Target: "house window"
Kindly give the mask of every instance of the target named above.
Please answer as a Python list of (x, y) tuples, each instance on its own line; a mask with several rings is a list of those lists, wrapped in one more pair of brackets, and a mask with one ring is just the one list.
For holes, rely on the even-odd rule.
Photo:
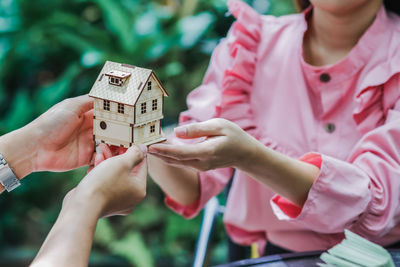
[(150, 128), (150, 133), (154, 133), (155, 131), (155, 125), (151, 125)]
[(108, 127), (107, 126), (106, 122), (102, 121), (100, 123), (100, 128), (104, 130)]
[(147, 89), (150, 90), (152, 89), (152, 83), (150, 80), (147, 85)]
[(147, 113), (146, 112), (146, 102), (142, 103), (141, 104), (141, 114)]
[(118, 86), (122, 86), (131, 75), (131, 73), (115, 70), (114, 70), (107, 72), (105, 75), (109, 77), (109, 84)]
[(118, 113), (120, 113), (124, 114), (124, 104), (118, 103)]
[(103, 105), (104, 110), (110, 111), (110, 101), (108, 100), (104, 100)]
[(155, 100), (152, 100), (152, 108), (153, 112), (155, 110), (157, 110), (157, 99), (153, 99)]
[(121, 86), (122, 84), (122, 83), (121, 79), (112, 77), (111, 76), (110, 81), (111, 84)]

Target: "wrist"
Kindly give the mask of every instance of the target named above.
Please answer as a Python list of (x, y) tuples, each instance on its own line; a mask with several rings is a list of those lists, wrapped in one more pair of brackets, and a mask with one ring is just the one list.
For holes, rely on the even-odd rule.
[(265, 148), (259, 141), (254, 138), (250, 136), (246, 136), (249, 137), (244, 143), (243, 147), (236, 158), (234, 165), (235, 168), (245, 171), (247, 167), (259, 161), (260, 157), (261, 154), (266, 152), (264, 150)]
[(98, 222), (96, 221), (101, 217), (103, 206), (103, 202), (96, 196), (89, 192), (83, 192), (77, 189), (73, 189), (75, 190), (71, 191), (65, 196), (61, 213), (66, 214), (64, 213), (73, 214), (78, 216), (83, 213), (88, 221)]
[(34, 165), (33, 163), (36, 156), (36, 149), (38, 141), (37, 132), (34, 127), (29, 125), (9, 133), (0, 137), (0, 152), (3, 156), (14, 173), (18, 179), (22, 179), (29, 174), (34, 170)]

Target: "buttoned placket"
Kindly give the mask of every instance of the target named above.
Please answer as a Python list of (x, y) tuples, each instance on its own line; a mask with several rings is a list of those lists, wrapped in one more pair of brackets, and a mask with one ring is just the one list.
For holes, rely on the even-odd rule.
[[(331, 77), (329, 73), (324, 72), (319, 75), (319, 80), (321, 84), (322, 87), (325, 87), (326, 84), (327, 86), (331, 79)], [(335, 131), (336, 127), (334, 123), (335, 122), (323, 121), (322, 122), (322, 123), (327, 134), (328, 133), (332, 133)], [(323, 107), (322, 107), (323, 109), (325, 108)]]
[[(349, 82), (356, 74), (360, 69), (368, 60), (370, 54), (377, 43), (376, 36), (382, 32), (382, 26), (387, 18), (384, 8), (382, 7), (377, 16), (374, 22), (347, 56), (338, 62), (332, 65), (322, 67), (312, 66), (304, 61), (304, 53), (302, 43), (304, 38), (304, 34), (307, 30), (307, 19), (304, 20), (303, 31), (299, 48), (303, 70), (311, 90), (319, 96), (318, 111), (318, 127), (317, 131), (324, 136), (326, 135), (331, 136), (336, 134), (340, 125), (332, 119), (332, 114), (340, 111), (340, 105), (344, 104), (343, 101), (344, 96), (352, 93), (347, 91), (354, 88)], [(306, 18), (311, 10), (305, 11)]]

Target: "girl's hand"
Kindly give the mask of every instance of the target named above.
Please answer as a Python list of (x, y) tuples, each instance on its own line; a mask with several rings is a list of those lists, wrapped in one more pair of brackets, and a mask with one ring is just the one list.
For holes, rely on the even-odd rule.
[(175, 128), (175, 133), (178, 138), (187, 139), (191, 139), (203, 137), (203, 140), (194, 144), (177, 145), (165, 144), (154, 144), (149, 147), (149, 153), (160, 158), (169, 164), (180, 166), (186, 166), (201, 171), (231, 166), (238, 167), (245, 163), (257, 142), (254, 138), (249, 135), (237, 125), (225, 119), (213, 119), (206, 121), (182, 126)]

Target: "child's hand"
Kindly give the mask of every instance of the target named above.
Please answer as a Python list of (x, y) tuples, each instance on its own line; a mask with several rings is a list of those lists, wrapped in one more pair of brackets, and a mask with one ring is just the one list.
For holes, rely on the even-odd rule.
[(131, 213), (136, 204), (145, 197), (146, 193), (147, 161), (146, 163), (145, 154), (139, 147), (135, 146), (130, 148), (123, 154), (112, 157), (105, 160), (100, 163), (89, 173), (86, 176), (74, 190), (70, 192), (66, 198), (65, 202), (72, 198), (90, 205), (92, 209), (98, 211), (99, 217), (103, 217), (115, 215), (125, 215)]
[(175, 129), (175, 133), (178, 138), (189, 139), (203, 137), (207, 138), (199, 143), (183, 145), (157, 144), (149, 146), (149, 153), (150, 153), (162, 159), (168, 164), (191, 167), (197, 170), (202, 171), (231, 166), (238, 167), (242, 164), (246, 164), (246, 160), (251, 152), (254, 145), (258, 142), (235, 124), (225, 119), (214, 119), (206, 121), (182, 126)]

